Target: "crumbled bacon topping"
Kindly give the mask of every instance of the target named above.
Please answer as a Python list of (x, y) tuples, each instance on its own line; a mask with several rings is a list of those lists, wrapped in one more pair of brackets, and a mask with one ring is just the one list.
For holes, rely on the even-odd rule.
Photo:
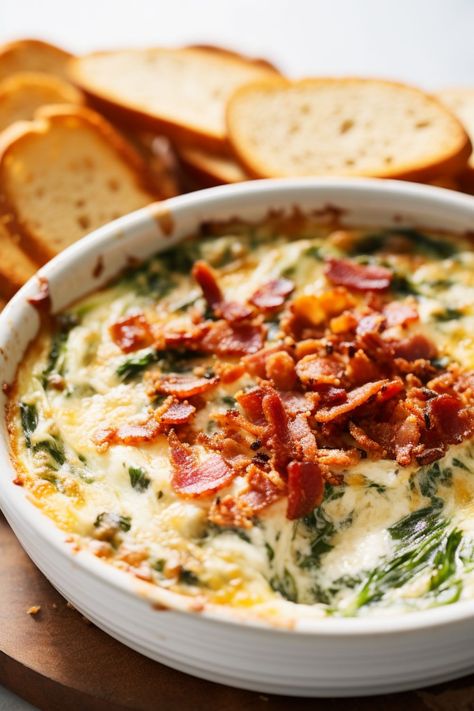
[(389, 288), (392, 278), (392, 272), (388, 269), (384, 267), (375, 265), (363, 265), (349, 260), (330, 258), (327, 263), (325, 274), (331, 283), (356, 291), (383, 291)]
[[(276, 279), (262, 285), (245, 304), (225, 300), (215, 272), (206, 262), (197, 261), (192, 273), (201, 288), (210, 313), (196, 309), (188, 326), (179, 321), (150, 338), (150, 329), (144, 315), (129, 316), (110, 327), (113, 340), (126, 352), (152, 343), (158, 351), (168, 348), (197, 355), (211, 355), (213, 372), (206, 378), (202, 367), (187, 373), (149, 372), (149, 395), (163, 394), (169, 397), (142, 423), (101, 430), (96, 436), (97, 445), (145, 443), (168, 431), (173, 489), (184, 497), (213, 497), (208, 519), (221, 526), (250, 527), (255, 514), (287, 496), (287, 518), (294, 519), (307, 515), (321, 502), (325, 486), (344, 482), (345, 473), (363, 457), (391, 459), (404, 467), (428, 464), (445, 455), (448, 447), (474, 435), (474, 375), (453, 364), (444, 370), (439, 364), (437, 345), (417, 329), (418, 311), (415, 300), (390, 301), (388, 294), (393, 272), (384, 267), (340, 259), (328, 259), (324, 270), (330, 287), (318, 294), (298, 294), (290, 299), (295, 286), (288, 279)], [(208, 415), (215, 427), (211, 434), (195, 431), (191, 423), (198, 409), (206, 406), (209, 391), (241, 380), (245, 386), (234, 394), (235, 402), (224, 410), (218, 397), (212, 400), (217, 409)], [(265, 320), (282, 310), (277, 339), (267, 344)], [(198, 457), (196, 444), (208, 453)], [(237, 475), (240, 485), (229, 488)]]
[(143, 313), (139, 313), (124, 317), (111, 325), (109, 329), (112, 340), (117, 344), (124, 353), (128, 353), (151, 345), (153, 341), (152, 333), (148, 322)]

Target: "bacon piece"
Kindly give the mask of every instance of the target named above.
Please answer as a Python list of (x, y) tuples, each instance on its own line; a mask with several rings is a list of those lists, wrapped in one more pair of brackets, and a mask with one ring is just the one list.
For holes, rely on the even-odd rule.
[(285, 351), (279, 351), (268, 356), (266, 361), (265, 368), (267, 378), (272, 381), (273, 385), (280, 390), (290, 390), (294, 387), (296, 380), (295, 363), (289, 354)]
[(360, 338), (366, 335), (366, 334), (379, 333), (383, 330), (385, 323), (385, 318), (382, 314), (378, 313), (372, 313), (364, 316), (360, 319), (356, 329), (356, 335)]
[(324, 491), (324, 481), (320, 465), (316, 462), (301, 462), (291, 461), (288, 467), (288, 494), (287, 519), (294, 520), (300, 518), (309, 514), (321, 503)]
[(211, 506), (208, 516), (209, 521), (219, 526), (229, 528), (251, 528), (252, 524), (251, 519), (253, 515), (252, 509), (245, 501), (230, 495), (225, 496), (214, 500)]
[(153, 338), (149, 324), (143, 313), (140, 313), (127, 316), (117, 321), (108, 328), (112, 339), (120, 348), (124, 353), (128, 353), (143, 348), (152, 344)]
[(202, 260), (197, 260), (194, 265), (192, 271), (193, 276), (201, 288), (205, 299), (208, 305), (217, 316), (223, 318), (227, 321), (239, 321), (248, 318), (252, 315), (252, 310), (245, 305), (234, 302), (225, 301), (223, 294), (218, 284), (216, 275), (211, 266)]
[(292, 455), (293, 445), (291, 435), (288, 424), (288, 418), (281, 399), (277, 392), (273, 389), (269, 388), (262, 400), (262, 407), (265, 418), (268, 424), (268, 445), (273, 453), (273, 464), (276, 470), (281, 473), (285, 470), (288, 463)]
[(321, 422), (329, 422), (359, 407), (364, 404), (381, 390), (381, 388), (389, 382), (386, 378), (385, 379), (365, 384), (347, 393), (347, 399), (344, 403), (331, 407), (324, 407), (317, 411), (315, 417), (316, 421)]
[(373, 265), (364, 265), (354, 262), (342, 259), (329, 258), (327, 261), (325, 272), (326, 277), (334, 284), (348, 288), (357, 291), (383, 291), (389, 288), (393, 276), (391, 271), (385, 267)]
[(352, 358), (350, 358), (347, 370), (347, 374), (349, 378), (354, 385), (359, 385), (371, 381), (380, 379), (381, 375), (380, 369), (376, 363), (374, 363), (362, 349), (358, 349)]
[(247, 489), (239, 497), (251, 510), (253, 513), (257, 513), (279, 499), (285, 493), (286, 485), (277, 472), (267, 472), (252, 463), (247, 470)]
[(200, 287), (203, 293), (203, 295), (209, 307), (213, 309), (221, 303), (224, 299), (223, 294), (219, 286), (215, 272), (209, 264), (203, 260), (199, 260), (194, 263), (192, 270), (192, 275)]
[(251, 421), (259, 423), (264, 422), (264, 416), (262, 403), (265, 392), (264, 388), (256, 386), (248, 390), (240, 392), (236, 395), (236, 399), (245, 412), (246, 416), (250, 418)]
[(322, 386), (318, 388), (318, 393), (320, 397), (320, 404), (325, 407), (333, 406), (338, 405), (347, 401), (347, 391), (343, 388), (336, 387), (330, 386)]
[(395, 356), (398, 357), (403, 358), (408, 361), (415, 361), (419, 359), (430, 360), (434, 358), (439, 354), (435, 344), (422, 334), (415, 334), (407, 338), (393, 343), (392, 344)]
[(219, 454), (213, 453), (200, 463), (190, 446), (181, 442), (172, 429), (167, 437), (170, 449), (170, 459), (172, 467), (171, 485), (178, 494), (188, 497), (206, 497), (229, 485), (235, 476), (234, 472)]
[(241, 356), (255, 353), (263, 347), (264, 331), (263, 326), (248, 324), (230, 324), (223, 320), (212, 323), (208, 332), (201, 341), (199, 347), (203, 352), (215, 354), (221, 356), (229, 355), (236, 356)]
[(311, 413), (315, 408), (319, 400), (319, 395), (316, 393), (311, 393), (306, 396), (305, 394), (295, 391), (278, 392), (287, 413), (291, 418), (301, 413)]
[(346, 469), (358, 462), (360, 458), (360, 454), (357, 449), (353, 448), (347, 450), (343, 449), (334, 448), (330, 449), (318, 449), (318, 461), (324, 466), (331, 469)]
[(340, 361), (333, 357), (325, 357), (314, 354), (305, 356), (296, 364), (296, 373), (303, 384), (308, 387), (314, 388), (320, 385), (333, 385), (338, 386), (340, 383), (340, 379), (344, 373), (344, 368)]
[(293, 443), (293, 447), (299, 460), (315, 460), (317, 456), (317, 445), (315, 436), (310, 428), (306, 414), (300, 413), (293, 419), (288, 421), (289, 429)]
[(114, 428), (103, 428), (99, 430), (94, 434), (93, 439), (96, 445), (100, 448), (106, 448), (111, 444), (120, 444), (133, 446), (137, 444), (153, 441), (160, 434), (161, 430), (159, 422), (152, 417), (142, 424), (124, 424)]
[(437, 427), (441, 440), (450, 444), (459, 443), (472, 434), (474, 425), (473, 414), (465, 407), (460, 399), (446, 394), (443, 394), (428, 401), (427, 409), (430, 420), (433, 426)]
[(383, 313), (385, 317), (387, 327), (399, 326), (404, 327), (411, 323), (415, 322), (420, 318), (415, 304), (404, 302), (393, 301), (387, 304), (383, 308)]
[(162, 335), (166, 348), (176, 349), (183, 348), (194, 349), (198, 348), (200, 342), (211, 326), (208, 322), (189, 326), (185, 330), (181, 329), (174, 331), (171, 330), (166, 332)]
[(259, 439), (265, 436), (266, 430), (266, 426), (251, 422), (240, 414), (237, 410), (228, 410), (225, 412), (215, 412), (212, 416), (216, 423), (222, 426), (226, 431), (235, 432), (242, 430)]
[(179, 425), (188, 423), (194, 415), (196, 411), (195, 407), (186, 401), (182, 402), (169, 398), (169, 402), (163, 403), (163, 407), (156, 413), (158, 421), (163, 425)]
[(153, 388), (156, 393), (161, 393), (174, 396), (179, 399), (184, 399), (207, 392), (213, 388), (218, 384), (219, 380), (218, 376), (207, 377), (198, 377), (192, 374), (180, 374), (170, 373), (172, 374), (160, 375), (155, 378), (153, 384)]
[(359, 447), (371, 455), (373, 455), (379, 458), (385, 456), (385, 452), (382, 446), (374, 440), (370, 438), (364, 430), (353, 422), (349, 422), (349, 431)]
[(293, 282), (285, 278), (278, 278), (270, 281), (264, 284), (255, 291), (248, 301), (253, 304), (258, 308), (262, 310), (270, 310), (278, 308), (284, 304), (286, 297), (290, 295), (295, 288)]
[(266, 378), (266, 360), (271, 355), (282, 351), (282, 345), (275, 344), (277, 345), (268, 346), (260, 349), (256, 352), (245, 356), (242, 360), (242, 364), (248, 374), (262, 378)]
[(403, 382), (401, 378), (396, 378), (390, 381), (385, 385), (383, 385), (378, 395), (378, 402), (381, 403), (387, 401), (392, 398), (400, 394), (404, 390), (404, 386)]
[(420, 439), (420, 426), (418, 420), (415, 415), (411, 414), (395, 428), (392, 441), (395, 454), (396, 460), (401, 466), (406, 466), (411, 463), (414, 449), (418, 444)]

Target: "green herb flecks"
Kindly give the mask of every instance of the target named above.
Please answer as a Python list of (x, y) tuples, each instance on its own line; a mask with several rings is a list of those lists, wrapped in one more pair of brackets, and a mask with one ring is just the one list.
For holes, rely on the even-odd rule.
[(46, 439), (35, 443), (33, 447), (33, 452), (44, 452), (48, 454), (50, 458), (50, 464), (52, 468), (57, 468), (57, 466), (61, 466), (66, 462), (66, 458), (63, 444), (59, 437), (53, 437), (50, 439)]
[(139, 492), (144, 492), (148, 487), (151, 481), (144, 469), (140, 467), (136, 467), (130, 466), (128, 470), (130, 479), (131, 486)]
[(41, 382), (44, 388), (48, 388), (50, 379), (52, 375), (61, 375), (63, 368), (63, 357), (66, 352), (67, 341), (71, 330), (79, 324), (79, 319), (74, 314), (64, 314), (56, 318), (56, 330), (52, 338), (51, 347), (49, 352), (46, 366), (41, 374)]
[(35, 405), (22, 402), (19, 403), (20, 414), (20, 418), (27, 448), (31, 448), (31, 436), (34, 432), (38, 424), (38, 413)]
[(126, 359), (116, 368), (116, 373), (123, 381), (127, 382), (137, 377), (151, 365), (158, 361), (158, 352), (154, 349), (150, 349), (140, 354)]
[(463, 314), (461, 310), (454, 308), (447, 307), (442, 311), (433, 314), (434, 319), (439, 322), (445, 322), (462, 318)]
[(292, 602), (298, 602), (298, 592), (295, 580), (292, 574), (285, 568), (281, 576), (274, 576), (270, 581), (270, 585), (272, 589), (286, 599)]

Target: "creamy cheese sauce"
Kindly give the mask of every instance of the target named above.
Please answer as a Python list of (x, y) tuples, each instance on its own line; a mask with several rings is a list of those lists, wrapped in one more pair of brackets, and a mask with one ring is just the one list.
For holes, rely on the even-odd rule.
[[(32, 501), (83, 547), (115, 566), (152, 583), (191, 596), (198, 595), (214, 603), (266, 611), (271, 617), (297, 607), (301, 616), (388, 614), (450, 603), (474, 595), (474, 447), (471, 441), (452, 447), (443, 459), (423, 467), (399, 467), (395, 461), (362, 459), (343, 474), (343, 484), (326, 487), (323, 503), (305, 518), (294, 521), (286, 519), (284, 498), (260, 513), (249, 529), (222, 528), (208, 521), (209, 500), (181, 498), (170, 485), (171, 469), (166, 436), (138, 445), (113, 444), (105, 449), (96, 446), (94, 434), (103, 427), (140, 422), (156, 405), (146, 392), (147, 372), (186, 372), (198, 366), (213, 369), (213, 356), (187, 356), (147, 348), (125, 355), (111, 338), (109, 327), (126, 314), (141, 312), (155, 325), (190, 326), (193, 310), (207, 307), (189, 271), (195, 259), (205, 259), (214, 267), (226, 297), (243, 303), (261, 284), (282, 276), (292, 278), (298, 294), (319, 294), (327, 285), (323, 272), (324, 258), (334, 256), (387, 266), (395, 272), (392, 298), (416, 304), (421, 319), (408, 330), (423, 332), (435, 341), (442, 358), (474, 369), (474, 255), (467, 240), (403, 231), (346, 230), (333, 232), (307, 222), (289, 235), (272, 221), (259, 227), (231, 224), (213, 234), (192, 240), (132, 271), (107, 288), (80, 301), (59, 317), (55, 331), (45, 329), (30, 349), (19, 371), (10, 406), (11, 438), (17, 469)], [(253, 381), (247, 374), (235, 382), (212, 390), (192, 427), (212, 434), (214, 427), (213, 414), (235, 406), (234, 394)], [(278, 314), (268, 320), (268, 343), (279, 338)], [(237, 476), (225, 493), (238, 491), (243, 479)]]

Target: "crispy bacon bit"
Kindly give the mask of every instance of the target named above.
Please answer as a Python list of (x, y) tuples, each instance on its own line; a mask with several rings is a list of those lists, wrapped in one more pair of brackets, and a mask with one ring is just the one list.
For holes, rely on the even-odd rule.
[(404, 390), (404, 386), (403, 382), (400, 378), (396, 378), (383, 386), (378, 394), (378, 402), (384, 402), (400, 394)]
[(290, 355), (285, 351), (279, 351), (268, 356), (266, 361), (265, 368), (267, 378), (271, 380), (273, 384), (277, 389), (284, 390), (290, 390), (295, 386), (296, 380), (295, 364)]
[(172, 474), (171, 483), (176, 492), (183, 496), (192, 497), (206, 497), (229, 485), (236, 474), (218, 453), (213, 453), (200, 463), (192, 448), (187, 444), (182, 443), (178, 438), (175, 432), (171, 430), (168, 436), (168, 441), (170, 449), (170, 457), (172, 468)]
[(284, 471), (292, 455), (292, 440), (288, 425), (288, 418), (281, 399), (277, 392), (273, 389), (269, 388), (262, 400), (262, 407), (265, 418), (268, 424), (269, 435), (268, 440), (271, 447), (274, 453), (273, 464), (276, 470), (281, 473)]
[(318, 459), (321, 464), (330, 469), (346, 469), (358, 462), (360, 458), (360, 454), (357, 449), (353, 448), (348, 450), (333, 448), (335, 449), (322, 449), (318, 450)]
[(264, 284), (256, 290), (249, 300), (253, 304), (258, 308), (262, 310), (270, 310), (278, 308), (284, 304), (286, 297), (290, 295), (294, 289), (294, 284), (289, 280), (285, 278), (278, 278), (270, 281)]
[(364, 430), (353, 422), (349, 422), (349, 431), (359, 447), (369, 454), (378, 458), (385, 456), (385, 452), (381, 445), (369, 437)]
[(288, 421), (289, 429), (293, 443), (293, 448), (297, 455), (298, 459), (302, 460), (306, 459), (311, 460), (315, 460), (317, 456), (317, 445), (315, 436), (310, 427), (308, 421), (307, 413), (298, 413), (295, 418)]
[(205, 299), (208, 305), (218, 317), (222, 317), (227, 321), (239, 321), (249, 318), (252, 314), (252, 309), (242, 304), (235, 302), (229, 302), (225, 301), (223, 294), (218, 284), (216, 275), (212, 267), (203, 260), (199, 260), (193, 265), (192, 274), (201, 288)]
[(396, 326), (404, 327), (418, 320), (419, 316), (418, 311), (415, 304), (404, 302), (398, 302), (394, 301), (387, 304), (383, 307), (383, 313), (386, 320), (386, 324), (388, 328)]
[(303, 462), (291, 461), (288, 467), (288, 494), (287, 519), (294, 520), (310, 514), (313, 509), (321, 503), (324, 491), (324, 481), (320, 465), (316, 462), (308, 461)]
[(192, 275), (202, 290), (204, 297), (209, 307), (213, 309), (224, 300), (223, 294), (219, 286), (215, 272), (209, 264), (203, 260), (199, 260), (194, 263), (192, 270)]
[(460, 399), (446, 394), (443, 394), (428, 401), (427, 409), (432, 426), (436, 426), (442, 439), (449, 444), (459, 443), (464, 439), (473, 433), (474, 423), (472, 414), (464, 406)]
[(319, 396), (317, 393), (313, 393), (306, 395), (296, 391), (285, 391), (279, 393), (285, 409), (289, 416), (293, 417), (301, 413), (311, 413), (315, 408), (319, 400)]
[(347, 373), (352, 383), (359, 385), (371, 381), (380, 379), (381, 374), (380, 369), (368, 356), (362, 349), (358, 349), (349, 361)]
[(415, 361), (419, 359), (428, 360), (435, 358), (438, 354), (435, 344), (422, 334), (415, 334), (407, 338), (399, 341), (393, 344), (394, 353), (396, 357), (403, 358), (408, 361)]
[(138, 444), (153, 441), (160, 434), (161, 428), (159, 423), (153, 418), (149, 418), (144, 424), (124, 424), (114, 428), (102, 428), (95, 433), (93, 438), (94, 442), (100, 449), (104, 449), (113, 444), (129, 445), (134, 446)]
[(327, 386), (320, 386), (318, 390), (320, 398), (320, 405), (326, 407), (338, 405), (347, 401), (347, 391), (343, 388), (335, 387), (325, 385)]
[(199, 345), (199, 349), (207, 353), (212, 353), (221, 356), (229, 355), (238, 356), (242, 356), (255, 353), (261, 349), (263, 345), (264, 335), (264, 330), (262, 326), (249, 324), (229, 324), (224, 319), (211, 324), (209, 331), (204, 336)]
[(208, 516), (209, 521), (218, 526), (229, 528), (251, 528), (252, 524), (251, 519), (253, 515), (252, 508), (243, 500), (229, 495), (227, 495), (222, 498), (215, 499), (212, 504)]
[(319, 422), (329, 422), (361, 406), (378, 393), (384, 385), (386, 385), (389, 381), (385, 379), (363, 385), (347, 393), (347, 400), (342, 404), (331, 407), (322, 408), (316, 412), (315, 418)]
[(265, 394), (265, 391), (262, 387), (256, 386), (248, 390), (237, 393), (236, 398), (238, 402), (243, 409), (246, 415), (253, 422), (261, 423), (264, 422), (264, 416), (262, 404), (263, 398)]
[(206, 377), (199, 377), (192, 374), (182, 374), (170, 373), (172, 374), (158, 375), (153, 382), (153, 388), (154, 392), (168, 395), (172, 395), (179, 399), (185, 399), (205, 393), (214, 388), (218, 384), (219, 380), (218, 376)]
[(109, 331), (112, 339), (120, 348), (124, 353), (128, 353), (143, 348), (152, 344), (153, 338), (149, 324), (143, 313), (139, 313), (124, 317), (110, 326)]
[(322, 357), (316, 354), (303, 357), (296, 365), (296, 373), (303, 384), (313, 388), (319, 385), (333, 385), (338, 386), (341, 378), (344, 372), (344, 368), (338, 360), (332, 357)]
[(379, 333), (383, 330), (385, 323), (385, 319), (383, 315), (379, 313), (373, 313), (364, 316), (360, 319), (356, 329), (356, 334), (359, 338), (365, 336), (366, 334)]
[(357, 291), (383, 291), (389, 288), (392, 277), (392, 272), (388, 269), (384, 267), (373, 265), (364, 265), (354, 262), (342, 259), (329, 258), (327, 261), (325, 272), (326, 277), (334, 284), (348, 288)]
[(201, 340), (210, 328), (210, 324), (206, 323), (201, 323), (188, 327), (184, 330), (182, 329), (166, 331), (163, 335), (164, 341), (164, 345), (168, 348), (175, 349), (182, 348), (197, 349)]
[(245, 356), (242, 360), (242, 364), (248, 374), (262, 378), (266, 378), (266, 361), (269, 356), (282, 350), (281, 345), (273, 345), (261, 349), (254, 353)]
[(409, 465), (412, 459), (413, 451), (418, 444), (420, 437), (420, 426), (417, 417), (413, 415), (410, 415), (396, 427), (393, 436), (393, 446), (397, 463), (403, 466)]
[(196, 411), (195, 407), (186, 401), (182, 402), (169, 398), (163, 405), (157, 413), (157, 418), (161, 425), (180, 425), (188, 423), (194, 415)]
[(267, 472), (254, 464), (251, 464), (247, 471), (247, 490), (241, 494), (239, 498), (249, 507), (253, 513), (257, 513), (279, 499), (285, 491), (286, 485), (279, 475), (275, 472)]

